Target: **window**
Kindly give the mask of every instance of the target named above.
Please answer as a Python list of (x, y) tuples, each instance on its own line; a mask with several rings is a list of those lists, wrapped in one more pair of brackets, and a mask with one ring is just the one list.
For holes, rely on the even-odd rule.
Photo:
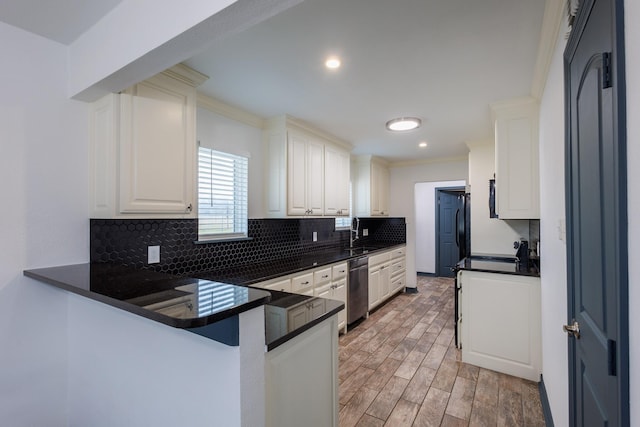
[(198, 209), (199, 225), (198, 234), (199, 240), (230, 239), (247, 237), (248, 173), (248, 157), (229, 154), (203, 147), (199, 147), (198, 156)]
[(335, 230), (350, 230), (352, 225), (353, 205), (352, 183), (350, 181), (349, 186), (349, 208), (350, 216), (346, 217), (335, 217)]

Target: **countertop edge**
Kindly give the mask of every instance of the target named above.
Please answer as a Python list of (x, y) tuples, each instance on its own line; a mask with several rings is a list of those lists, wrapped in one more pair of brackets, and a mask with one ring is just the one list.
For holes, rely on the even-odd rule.
[(321, 323), (339, 312), (346, 307), (342, 304), (334, 309), (329, 311), (321, 316), (314, 320), (309, 322), (303, 326), (296, 329), (271, 342), (266, 344), (267, 351), (270, 351), (276, 348), (292, 339), (310, 329), (316, 325)]
[[(73, 286), (58, 280), (39, 274), (37, 269), (23, 270), (24, 276), (70, 292), (114, 307), (175, 328), (185, 329), (201, 327), (232, 317), (241, 313), (266, 304), (271, 300), (271, 294), (267, 291), (263, 291), (266, 295), (244, 304), (240, 306), (229, 309), (203, 317), (195, 319), (179, 319), (163, 315), (133, 304)], [(234, 286), (243, 287), (240, 285), (232, 285)]]

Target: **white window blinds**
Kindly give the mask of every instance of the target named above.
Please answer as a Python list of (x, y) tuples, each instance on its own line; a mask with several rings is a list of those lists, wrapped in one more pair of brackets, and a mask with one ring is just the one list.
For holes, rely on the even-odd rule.
[(199, 240), (223, 239), (247, 237), (248, 175), (248, 158), (218, 151), (203, 147), (199, 147), (198, 158), (198, 196)]

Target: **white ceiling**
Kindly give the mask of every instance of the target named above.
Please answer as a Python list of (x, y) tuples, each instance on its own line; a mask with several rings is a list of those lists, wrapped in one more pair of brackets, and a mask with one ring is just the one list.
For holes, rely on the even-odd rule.
[[(493, 138), (488, 105), (495, 101), (530, 94), (544, 8), (545, 0), (306, 0), (270, 19), (215, 44), (211, 49), (189, 60), (187, 64), (211, 77), (198, 90), (265, 118), (287, 113), (304, 120), (351, 143), (356, 154), (375, 154), (393, 161), (404, 161), (463, 156), (468, 152), (465, 142)], [(123, 0), (1, 0), (0, 20), (64, 44), (69, 44)], [(390, 134), (383, 126), (388, 119), (407, 115), (421, 117), (424, 123), (420, 129), (400, 134)], [(328, 72), (322, 65), (328, 54), (338, 54), (344, 65), (336, 72)], [(418, 149), (419, 141), (428, 141), (428, 149)]]
[(0, 5), (0, 21), (4, 22), (63, 44), (68, 45), (97, 22), (105, 15), (119, 4), (123, 0), (1, 0)]

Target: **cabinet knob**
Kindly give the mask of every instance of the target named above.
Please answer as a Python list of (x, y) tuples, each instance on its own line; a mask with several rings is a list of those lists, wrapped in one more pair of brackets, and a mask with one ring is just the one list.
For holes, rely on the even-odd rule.
[(193, 208), (191, 202), (186, 208), (186, 212), (190, 213), (190, 211), (191, 213)]

